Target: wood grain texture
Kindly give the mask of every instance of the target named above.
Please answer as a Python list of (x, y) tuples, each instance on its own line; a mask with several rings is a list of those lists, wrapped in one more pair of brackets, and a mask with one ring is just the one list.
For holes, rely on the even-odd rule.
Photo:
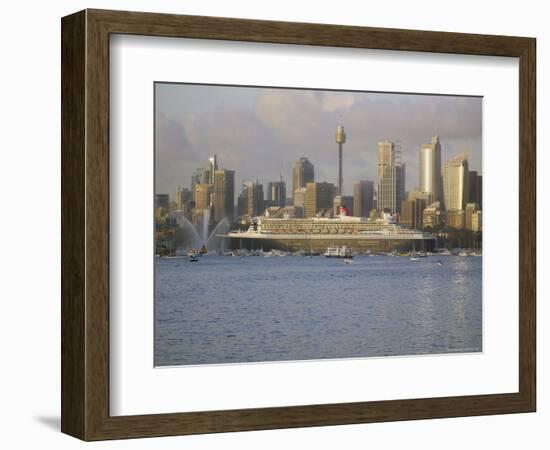
[(61, 289), (62, 293), (61, 348), (62, 357), (61, 378), (62, 387), (61, 424), (62, 431), (82, 438), (85, 430), (84, 417), (85, 405), (85, 319), (85, 248), (84, 241), (86, 229), (85, 218), (85, 178), (84, 174), (85, 158), (85, 12), (80, 12), (62, 19), (62, 80), (61, 101), (62, 127), (61, 132), (62, 154), (61, 166), (62, 180), (61, 186), (62, 196), (61, 212), (62, 248), (62, 268)]
[(519, 117), (520, 126), (519, 135), (520, 178), (519, 227), (520, 238), (519, 253), (519, 356), (519, 376), (520, 392), (531, 406), (532, 410), (536, 410), (536, 42), (533, 38), (526, 47), (520, 58), (520, 94)]
[[(535, 126), (535, 39), (528, 38), (263, 21), (114, 11), (87, 10), (62, 19), (62, 243), (62, 431), (85, 440), (93, 440), (344, 424), (535, 411), (536, 402), (535, 261), (536, 257), (535, 202), (536, 137)], [(520, 310), (519, 392), (502, 394), (252, 409), (114, 417), (109, 415), (109, 38), (112, 33), (288, 44), (520, 57), (520, 209)]]

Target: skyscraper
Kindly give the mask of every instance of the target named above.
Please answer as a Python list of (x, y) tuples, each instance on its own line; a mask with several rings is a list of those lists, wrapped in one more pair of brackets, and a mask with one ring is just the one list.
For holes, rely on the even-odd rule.
[(465, 208), (464, 221), (464, 225), (466, 229), (473, 231), (479, 231), (478, 226), (474, 226), (478, 216), (478, 213), (481, 213), (477, 204), (475, 203), (468, 203)]
[(214, 155), (208, 158), (207, 170), (209, 179), (208, 178), (208, 183), (210, 184), (214, 184), (214, 181), (215, 173), (218, 169), (217, 156), (215, 153)]
[(192, 198), (196, 203), (196, 185), (199, 184), (209, 184), (209, 180), (206, 179), (205, 173), (205, 169), (204, 167), (200, 167), (200, 168), (195, 169), (192, 175), (191, 180), (191, 186)]
[(333, 199), (333, 216), (336, 217), (340, 215), (350, 216), (354, 216), (354, 201), (353, 196), (344, 196), (336, 195)]
[(167, 194), (156, 194), (155, 197), (155, 210), (161, 209), (168, 210), (169, 206), (169, 195)]
[(354, 215), (360, 217), (368, 217), (371, 210), (373, 209), (374, 205), (373, 199), (374, 195), (374, 185), (372, 181), (362, 180), (354, 182), (353, 211)]
[(280, 181), (268, 182), (267, 187), (267, 201), (270, 206), (275, 206), (282, 207), (286, 206), (286, 184), (281, 177)]
[(335, 138), (338, 145), (339, 153), (338, 152), (339, 158), (338, 170), (337, 187), (337, 195), (342, 196), (343, 194), (342, 188), (343, 182), (342, 154), (342, 147), (346, 140), (346, 136), (343, 125), (339, 125), (336, 130), (336, 134)]
[(315, 217), (317, 213), (327, 211), (332, 212), (336, 188), (334, 184), (326, 182), (310, 182), (306, 184), (305, 207), (305, 217), (308, 218)]
[(446, 221), (446, 225), (451, 228), (458, 229), (463, 229), (465, 224), (465, 210), (459, 210), (453, 209), (451, 210), (447, 210), (445, 215)]
[(412, 228), (423, 228), (423, 215), (424, 209), (433, 203), (433, 194), (431, 193), (415, 190), (409, 192), (406, 199), (402, 203), (400, 222), (403, 225)]
[(243, 188), (240, 194), (238, 195), (237, 200), (237, 217), (241, 217), (247, 214), (247, 191), (244, 185), (243, 184)]
[(191, 191), (189, 189), (178, 186), (175, 196), (176, 209), (181, 210), (185, 209), (187, 202), (191, 201), (193, 196)]
[(297, 161), (293, 164), (292, 183), (292, 196), (294, 199), (294, 192), (299, 188), (305, 188), (308, 182), (314, 182), (314, 167), (312, 163), (306, 157), (302, 157)]
[(305, 202), (307, 189), (305, 187), (303, 188), (298, 188), (294, 193), (294, 207), (301, 212), (301, 217), (305, 216)]
[(217, 155), (213, 155), (209, 157), (204, 167), (196, 169), (195, 173), (202, 173), (202, 183), (207, 184), (212, 184), (213, 186), (214, 181), (215, 171), (218, 170)]
[(478, 175), (478, 171), (470, 171), (468, 175), (468, 183), (469, 187), (468, 190), (468, 201), (472, 203), (476, 203), (482, 209), (482, 176)]
[(408, 198), (407, 200), (403, 200), (401, 210), (400, 224), (407, 227), (412, 228), (422, 228), (423, 224), (423, 213), (427, 206), (426, 200), (421, 198)]
[(243, 183), (244, 194), (246, 203), (245, 204), (245, 208), (244, 215), (247, 215), (251, 217), (262, 215), (264, 211), (264, 200), (263, 185), (258, 183), (258, 181), (248, 181)]
[(354, 213), (354, 197), (352, 196), (342, 196), (341, 198), (341, 202), (342, 206), (346, 208), (348, 213), (348, 215), (352, 216), (356, 215)]
[(418, 190), (427, 193), (432, 194), (432, 202), (439, 201), (442, 193), (441, 178), (441, 145), (437, 134), (432, 137), (431, 143), (421, 145), (419, 156), (419, 185)]
[(226, 218), (230, 221), (232, 221), (234, 217), (234, 178), (235, 172), (232, 170), (219, 170), (214, 171), (213, 198), (212, 202), (214, 207), (214, 220), (218, 222)]
[(195, 197), (196, 209), (201, 210), (208, 209), (211, 205), (211, 198), (213, 190), (213, 185), (204, 183), (200, 183), (195, 185)]
[(395, 147), (392, 142), (384, 141), (378, 143), (378, 176), (377, 209), (381, 211), (387, 211), (393, 214), (401, 212), (401, 204), (404, 196), (405, 180), (405, 165), (401, 162), (396, 161), (395, 154)]
[(463, 211), (468, 201), (468, 162), (466, 153), (463, 153), (456, 156), (444, 164), (443, 171), (443, 186), (445, 209), (448, 211)]
[(433, 203), (425, 208), (423, 212), (422, 222), (424, 227), (428, 227), (433, 228), (439, 226), (441, 223), (441, 206), (439, 201)]
[(383, 141), (378, 143), (378, 178), (382, 177), (383, 172), (385, 167), (389, 165), (393, 165), (395, 162), (395, 146), (393, 142), (387, 141)]

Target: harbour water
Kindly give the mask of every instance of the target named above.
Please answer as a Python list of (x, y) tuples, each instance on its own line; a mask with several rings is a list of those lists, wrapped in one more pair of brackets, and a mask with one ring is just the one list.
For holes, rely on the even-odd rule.
[(413, 261), (406, 257), (374, 256), (357, 256), (350, 265), (341, 259), (295, 256), (277, 257), (237, 257), (205, 255), (199, 262), (191, 263), (186, 259), (155, 259), (155, 366), (209, 364), (319, 359), (474, 352), (482, 352), (482, 257), (432, 256)]

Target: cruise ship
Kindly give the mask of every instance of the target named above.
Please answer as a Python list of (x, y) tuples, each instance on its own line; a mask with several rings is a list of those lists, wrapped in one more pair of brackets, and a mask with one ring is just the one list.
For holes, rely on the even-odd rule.
[(341, 215), (334, 218), (286, 218), (256, 217), (252, 219), (250, 227), (245, 231), (236, 230), (220, 236), (227, 239), (231, 248), (261, 249), (265, 250), (278, 249), (290, 251), (323, 252), (329, 247), (347, 247), (357, 252), (369, 251), (376, 252), (386, 252), (396, 250), (420, 250), (431, 251), (435, 245), (435, 236), (429, 233), (402, 227), (395, 223), (390, 218), (374, 219)]

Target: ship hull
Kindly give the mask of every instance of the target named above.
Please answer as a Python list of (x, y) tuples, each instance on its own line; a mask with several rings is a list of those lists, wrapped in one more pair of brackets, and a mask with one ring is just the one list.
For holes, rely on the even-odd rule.
[(430, 251), (435, 248), (435, 239), (419, 239), (365, 238), (357, 236), (335, 235), (337, 236), (318, 236), (307, 238), (300, 236), (271, 237), (269, 236), (245, 236), (245, 232), (240, 234), (236, 233), (236, 235), (225, 235), (226, 247), (233, 249), (244, 249), (253, 250), (262, 249), (266, 251), (275, 249), (294, 252), (299, 251), (322, 253), (329, 247), (338, 247), (345, 246), (351, 249), (355, 252), (363, 252), (367, 251), (376, 252), (388, 252), (396, 250), (401, 251), (419, 250)]

